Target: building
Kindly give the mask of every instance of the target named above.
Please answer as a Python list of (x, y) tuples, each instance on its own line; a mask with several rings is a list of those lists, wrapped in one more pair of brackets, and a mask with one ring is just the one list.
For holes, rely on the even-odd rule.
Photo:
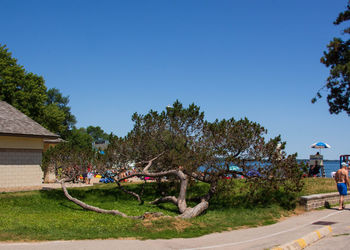
[(45, 146), (45, 140), (57, 140), (59, 136), (49, 131), (15, 108), (4, 101), (0, 101), (0, 191), (7, 190), (37, 187), (41, 185), (43, 180), (43, 173), (41, 169), (42, 153)]
[(104, 154), (105, 153), (104, 151), (108, 148), (109, 142), (110, 141), (106, 140), (100, 139), (102, 140), (98, 140), (92, 143), (92, 147), (97, 150), (100, 154)]

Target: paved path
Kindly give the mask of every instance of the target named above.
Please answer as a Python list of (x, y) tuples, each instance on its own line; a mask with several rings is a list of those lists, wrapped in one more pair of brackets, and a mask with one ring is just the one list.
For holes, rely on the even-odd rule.
[[(31, 243), (0, 243), (0, 250), (24, 250), (33, 249), (38, 250), (55, 249), (59, 250), (76, 249), (84, 249), (88, 250), (97, 249), (150, 249), (154, 250), (161, 249), (254, 249), (268, 249), (300, 238), (307, 234), (324, 226), (324, 224), (331, 224), (334, 235), (341, 235), (345, 236), (350, 233), (350, 207), (340, 212), (334, 209), (327, 209), (307, 212), (299, 216), (293, 216), (275, 224), (271, 225), (254, 228), (236, 230), (228, 232), (210, 234), (198, 238), (161, 240), (95, 240), (73, 241), (58, 241)], [(316, 243), (322, 246), (323, 243), (338, 237), (331, 237), (323, 239)]]
[(327, 250), (331, 249), (342, 250), (349, 250), (350, 246), (350, 236), (348, 235), (336, 235), (338, 236), (329, 237), (325, 239), (321, 240), (306, 248), (306, 250)]

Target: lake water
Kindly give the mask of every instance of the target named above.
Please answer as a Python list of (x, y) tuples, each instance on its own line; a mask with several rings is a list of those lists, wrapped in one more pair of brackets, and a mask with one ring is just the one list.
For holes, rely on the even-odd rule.
[[(340, 167), (340, 162), (336, 160), (331, 160), (333, 161), (324, 161), (324, 166), (326, 177), (331, 177), (331, 173), (334, 172), (336, 172)], [(204, 170), (204, 167), (202, 167), (198, 168), (202, 171)], [(302, 161), (307, 162), (307, 160), (298, 160), (299, 162)]]
[(336, 172), (340, 167), (340, 162), (338, 161), (324, 161), (324, 165), (326, 176), (327, 177), (331, 177), (331, 172)]

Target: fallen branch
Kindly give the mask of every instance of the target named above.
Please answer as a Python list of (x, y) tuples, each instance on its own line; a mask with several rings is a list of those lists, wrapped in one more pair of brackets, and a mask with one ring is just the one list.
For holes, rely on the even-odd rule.
[(141, 198), (141, 196), (134, 192), (128, 190), (123, 187), (118, 179), (116, 179), (116, 182), (121, 190), (126, 193), (131, 195), (137, 198), (137, 199), (140, 203), (141, 204), (145, 203), (144, 202)]
[(116, 215), (121, 216), (125, 218), (138, 219), (143, 219), (151, 217), (159, 217), (164, 216), (163, 213), (159, 212), (154, 213), (150, 212), (146, 212), (141, 216), (129, 216), (117, 210), (107, 210), (92, 206), (85, 203), (71, 196), (68, 191), (65, 185), (66, 180), (67, 181), (71, 181), (73, 179), (64, 179), (60, 181), (64, 194), (69, 200), (86, 210), (93, 211), (99, 213)]

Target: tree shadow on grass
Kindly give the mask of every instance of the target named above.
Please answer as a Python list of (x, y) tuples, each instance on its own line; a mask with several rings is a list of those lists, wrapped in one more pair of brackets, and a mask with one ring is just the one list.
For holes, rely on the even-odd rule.
[[(88, 204), (95, 206), (99, 206), (104, 203), (111, 203), (117, 202), (124, 203), (124, 205), (128, 206), (128, 204), (132, 206), (143, 206), (143, 204), (139, 204), (136, 199), (136, 198), (124, 192), (119, 188), (115, 185), (104, 185), (100, 187), (69, 188), (68, 190), (71, 196)], [(83, 211), (84, 209), (80, 208), (76, 205), (72, 203), (66, 198), (62, 189), (51, 189), (47, 190), (40, 190), (40, 195), (43, 199), (52, 200), (56, 202), (60, 206), (71, 209), (76, 210)], [(154, 200), (155, 196), (154, 185), (150, 185), (144, 189), (144, 199), (150, 200)], [(140, 193), (142, 188), (141, 185), (129, 185), (125, 187), (131, 191)], [(164, 206), (159, 206), (160, 209), (168, 211), (177, 213), (177, 209)], [(101, 208), (105, 207), (103, 204)], [(147, 205), (148, 201), (145, 202)], [(109, 208), (103, 208), (106, 209), (111, 209)], [(109, 205), (105, 205), (108, 207)], [(98, 204), (100, 205), (93, 205)]]
[(39, 192), (41, 197), (45, 199), (50, 199), (58, 201), (62, 200), (66, 200), (67, 199), (64, 195), (63, 191), (61, 190), (55, 189), (52, 189), (48, 190), (40, 190)]
[(59, 205), (63, 207), (67, 208), (71, 210), (80, 211), (88, 211), (84, 209), (80, 207), (79, 207), (76, 205), (72, 203), (71, 204), (67, 204), (63, 202), (60, 202)]
[(177, 214), (179, 213), (178, 208), (174, 205), (170, 204), (164, 205), (165, 204), (160, 204), (156, 206), (161, 209), (172, 213)]
[[(68, 188), (68, 191), (70, 195), (78, 199), (93, 199), (93, 200), (97, 198), (99, 199), (116, 200), (129, 200), (131, 196), (123, 192), (116, 187), (112, 188), (107, 188), (109, 189), (104, 188), (100, 189), (96, 188)], [(50, 199), (61, 200), (66, 200), (66, 198), (62, 189), (52, 189), (50, 190), (40, 190), (40, 193), (42, 197)]]

